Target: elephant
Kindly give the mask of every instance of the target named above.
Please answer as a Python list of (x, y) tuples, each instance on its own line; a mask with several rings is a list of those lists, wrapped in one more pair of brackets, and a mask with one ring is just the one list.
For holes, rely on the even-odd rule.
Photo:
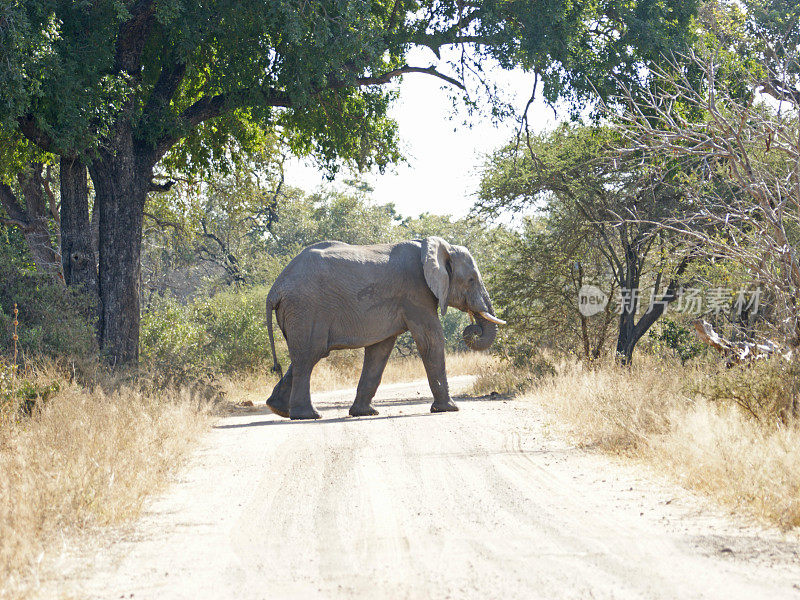
[(433, 397), (431, 412), (458, 411), (449, 393), (445, 364), (444, 332), (436, 310), (444, 316), (449, 306), (469, 313), (476, 322), (463, 329), (465, 343), (473, 350), (486, 350), (496, 338), (497, 326), (506, 323), (497, 318), (475, 261), (466, 247), (450, 244), (438, 236), (397, 243), (358, 246), (336, 241), (324, 241), (304, 248), (280, 273), (267, 295), (266, 304), (268, 332), (273, 358), (273, 371), (282, 373), (276, 354), (273, 334), (272, 311), (286, 340), (291, 364), (273, 389), (266, 405), (277, 415), (294, 419), (316, 419), (321, 417), (310, 401), (310, 377), (315, 364), (336, 349), (364, 348), (363, 366), (354, 401), (348, 412), (353, 416), (378, 415), (372, 402), (397, 336), (410, 330), (423, 362)]

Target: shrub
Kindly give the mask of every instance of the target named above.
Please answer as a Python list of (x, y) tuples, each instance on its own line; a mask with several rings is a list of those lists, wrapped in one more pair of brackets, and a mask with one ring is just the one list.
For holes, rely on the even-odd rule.
[(653, 344), (653, 349), (658, 352), (669, 350), (684, 364), (689, 360), (698, 356), (703, 352), (704, 346), (698, 342), (694, 333), (689, 329), (667, 317), (663, 317), (657, 327), (650, 330), (648, 335)]
[(183, 305), (171, 296), (161, 296), (153, 299), (142, 316), (140, 335), (140, 353), (143, 363), (179, 377), (193, 373), (197, 376), (202, 376), (204, 371), (210, 368), (201, 351), (204, 333), (201, 325), (192, 319), (191, 305)]
[(18, 321), (19, 349), (23, 355), (59, 358), (84, 358), (97, 355), (97, 344), (91, 318), (92, 308), (90, 297), (39, 274), (21, 271), (5, 261), (0, 261), (0, 280), (3, 284), (0, 288), (0, 351), (9, 357), (13, 352), (13, 309), (15, 302), (19, 310)]
[[(250, 370), (260, 367), (271, 358), (271, 353), (266, 323), (265, 300), (268, 290), (264, 288), (254, 288), (247, 291), (232, 290), (217, 294), (211, 298), (197, 301), (193, 307), (193, 319), (204, 326), (204, 333), (202, 351), (211, 361), (215, 368), (223, 372)], [(274, 334), (282, 340), (280, 330), (274, 324)]]
[[(184, 304), (169, 296), (155, 297), (142, 317), (140, 351), (144, 362), (182, 378), (193, 376), (213, 377), (217, 374), (256, 370), (271, 362), (271, 353), (266, 325), (265, 300), (267, 289), (262, 286), (247, 290), (235, 290), (222, 292), (210, 297), (199, 298)], [(285, 355), (280, 330), (275, 326), (276, 345), (280, 350), (279, 354)], [(284, 355), (284, 369), (287, 362)]]
[(17, 366), (0, 359), (0, 427), (22, 415), (30, 416), (37, 406), (41, 407), (46, 401), (60, 390), (60, 384), (54, 380), (42, 380), (38, 378), (29, 378), (24, 375), (20, 377), (17, 373)]
[(556, 368), (551, 362), (541, 355), (535, 355), (526, 362), (519, 359), (502, 359), (505, 364), (498, 368), (493, 364), (487, 365), (479, 369), (477, 378), (473, 387), (473, 393), (484, 394), (488, 393), (511, 394), (526, 391), (532, 389), (546, 380), (556, 375)]
[(800, 366), (797, 361), (788, 361), (782, 358), (769, 359), (736, 366), (711, 376), (700, 384), (697, 391), (712, 402), (733, 404), (740, 408), (745, 414), (758, 421), (767, 424), (787, 423), (798, 417), (798, 394), (800, 390)]

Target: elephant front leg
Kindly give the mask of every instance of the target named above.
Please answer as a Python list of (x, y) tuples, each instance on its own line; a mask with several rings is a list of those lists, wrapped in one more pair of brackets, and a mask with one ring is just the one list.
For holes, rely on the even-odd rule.
[(370, 416), (379, 414), (377, 410), (372, 406), (371, 402), (380, 383), (382, 375), (396, 340), (396, 335), (365, 348), (363, 366), (358, 386), (355, 400), (349, 411), (350, 416)]
[(450, 397), (446, 373), (444, 350), (444, 336), (441, 323), (435, 313), (429, 323), (424, 323), (420, 326), (414, 326), (410, 329), (423, 362), (431, 391), (434, 399), (430, 412), (450, 412), (459, 410)]
[(267, 401), (266, 405), (272, 412), (282, 417), (286, 418), (290, 418), (290, 397), (292, 388), (293, 374), (291, 363), (286, 372), (279, 381), (274, 388), (271, 395)]

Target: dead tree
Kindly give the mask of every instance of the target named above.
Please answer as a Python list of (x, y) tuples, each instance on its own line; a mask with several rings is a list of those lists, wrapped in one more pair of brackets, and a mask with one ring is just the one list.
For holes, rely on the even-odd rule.
[[(800, 250), (790, 232), (800, 227), (800, 95), (786, 91), (796, 88), (793, 78), (799, 64), (797, 50), (785, 55), (779, 65), (760, 65), (749, 84), (753, 94), (749, 99), (732, 95), (728, 86), (717, 83), (719, 61), (713, 50), (704, 55), (693, 52), (667, 70), (656, 70), (649, 94), (635, 96), (629, 91), (624, 92), (627, 108), (620, 117), (632, 152), (645, 152), (663, 166), (665, 172), (679, 169), (688, 175), (684, 188), (695, 209), (691, 214), (659, 224), (696, 242), (698, 250), (710, 258), (722, 258), (743, 266), (759, 286), (767, 290), (777, 303), (775, 325), (790, 344), (796, 345), (800, 339), (800, 311), (798, 291), (800, 287)], [(694, 71), (701, 74), (700, 82), (689, 77)], [(772, 95), (773, 101), (766, 101), (766, 95)]]

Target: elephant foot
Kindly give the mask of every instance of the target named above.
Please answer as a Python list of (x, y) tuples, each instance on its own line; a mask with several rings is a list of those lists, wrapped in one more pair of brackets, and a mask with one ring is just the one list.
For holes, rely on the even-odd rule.
[(432, 413), (447, 412), (454, 412), (460, 410), (451, 399), (446, 402), (434, 402), (430, 409)]
[(321, 415), (310, 405), (304, 406), (295, 408), (291, 408), (289, 412), (289, 418), (292, 420), (303, 420), (320, 419)]
[(290, 418), (290, 412), (288, 404), (272, 398), (268, 399), (266, 405), (271, 411), (279, 416), (286, 418)]
[(352, 405), (349, 410), (349, 414), (354, 417), (367, 416), (374, 416), (380, 413), (370, 404), (368, 405)]

